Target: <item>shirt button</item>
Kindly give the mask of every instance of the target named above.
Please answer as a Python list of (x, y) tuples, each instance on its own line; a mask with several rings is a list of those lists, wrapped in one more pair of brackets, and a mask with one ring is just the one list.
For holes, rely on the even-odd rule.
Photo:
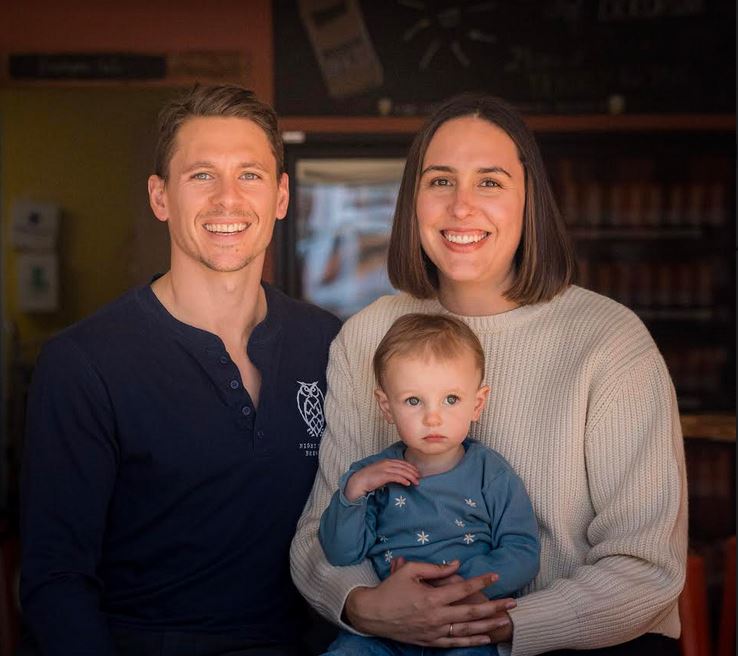
[(230, 358), (226, 355), (221, 355), (219, 359), (220, 363), (226, 365), (224, 364), (228, 364), (230, 362)]
[(249, 416), (251, 413), (251, 408), (248, 406), (243, 406), (241, 410), (243, 415), (245, 416)]
[(258, 439), (263, 439), (264, 435), (264, 433), (262, 430), (258, 430), (256, 434)]
[(236, 379), (230, 381), (230, 387), (235, 390), (236, 389), (239, 387), (239, 383)]

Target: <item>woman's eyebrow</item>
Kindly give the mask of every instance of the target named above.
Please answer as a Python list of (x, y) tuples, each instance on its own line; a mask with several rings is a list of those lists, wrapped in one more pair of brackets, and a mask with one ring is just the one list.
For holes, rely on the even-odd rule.
[[(453, 167), (441, 165), (430, 165), (421, 172), (421, 176), (429, 172), (438, 172), (453, 173), (456, 171)], [(481, 167), (476, 170), (477, 173), (485, 174), (490, 173), (500, 173), (512, 178), (511, 174), (505, 169), (499, 166), (492, 166), (490, 167)]]

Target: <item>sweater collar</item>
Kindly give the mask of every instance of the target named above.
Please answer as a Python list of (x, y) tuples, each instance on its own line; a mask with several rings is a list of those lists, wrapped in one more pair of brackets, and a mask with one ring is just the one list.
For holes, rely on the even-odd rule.
[(431, 307), (427, 307), (427, 311), (449, 315), (461, 319), (478, 334), (499, 332), (517, 327), (528, 322), (541, 314), (553, 311), (565, 297), (572, 293), (573, 286), (570, 285), (550, 301), (521, 306), (505, 312), (493, 315), (473, 316), (459, 315), (448, 311), (436, 298), (428, 301)]

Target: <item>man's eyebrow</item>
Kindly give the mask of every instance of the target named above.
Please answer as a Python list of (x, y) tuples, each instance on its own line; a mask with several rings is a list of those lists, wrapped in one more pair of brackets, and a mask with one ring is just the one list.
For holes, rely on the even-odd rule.
[[(194, 162), (183, 171), (183, 173), (187, 173), (199, 168), (215, 168), (216, 166), (214, 162), (207, 160), (199, 160)], [(243, 161), (238, 164), (238, 168), (256, 168), (263, 171), (267, 171), (268, 169), (257, 161)]]
[[(482, 167), (477, 169), (476, 173), (486, 174), (489, 173), (500, 173), (512, 178), (511, 174), (505, 169), (499, 166), (492, 166), (490, 167)], [(430, 165), (421, 172), (421, 176), (429, 172), (439, 172), (452, 173), (456, 171), (453, 167), (441, 165)]]

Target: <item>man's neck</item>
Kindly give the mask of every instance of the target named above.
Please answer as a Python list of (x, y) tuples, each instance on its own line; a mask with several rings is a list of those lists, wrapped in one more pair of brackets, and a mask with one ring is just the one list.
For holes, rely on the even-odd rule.
[(152, 284), (152, 290), (170, 314), (183, 323), (216, 334), (227, 344), (246, 343), (254, 327), (265, 318), (267, 310), (266, 298), (261, 285), (262, 262), (253, 261), (242, 270), (235, 272), (218, 272), (205, 269), (196, 271), (179, 268), (173, 265), (172, 269)]

